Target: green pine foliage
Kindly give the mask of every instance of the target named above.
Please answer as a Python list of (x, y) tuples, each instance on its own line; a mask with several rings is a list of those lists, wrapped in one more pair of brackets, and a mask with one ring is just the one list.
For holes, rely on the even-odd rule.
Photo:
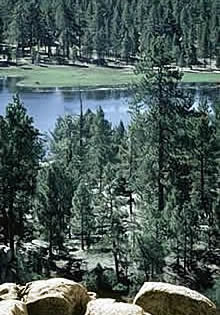
[(1, 209), (1, 213), (4, 219), (5, 224), (4, 229), (5, 239), (10, 245), (13, 254), (14, 253), (15, 239), (16, 235), (20, 239), (24, 238), (25, 234), (27, 231), (26, 225), (27, 221), (27, 217), (30, 213), (30, 209), (36, 187), (37, 176), (39, 167), (39, 163), (43, 153), (42, 146), (42, 142), (39, 131), (34, 128), (32, 118), (27, 115), (26, 110), (17, 95), (7, 107), (5, 116), (0, 116), (0, 140), (1, 144), (0, 161), (0, 177), (1, 183), (0, 187)]
[[(57, 0), (51, 1), (37, 0), (29, 1), (19, 0), (15, 2), (11, 0), (4, 1), (0, 0), (0, 41), (14, 43), (24, 54), (25, 48), (37, 47), (37, 49), (44, 48), (50, 59), (54, 53), (61, 63), (62, 58), (72, 59), (74, 53), (74, 58), (101, 59), (112, 57), (130, 62), (135, 58), (140, 57), (153, 49), (151, 39), (155, 32), (166, 32), (168, 36), (166, 50), (173, 53), (173, 62), (181, 66), (197, 64), (201, 62), (205, 65), (218, 58), (219, 28), (220, 28), (218, 0), (205, 0), (197, 2), (170, 0), (162, 0), (157, 2), (142, 0), (131, 0), (124, 2), (120, 0), (93, 0), (89, 1), (69, 0)], [(56, 46), (56, 54), (51, 48)]]
[[(62, 253), (70, 239), (79, 239), (83, 251), (107, 251), (112, 257), (118, 282), (127, 286), (134, 271), (144, 275), (145, 279), (163, 280), (163, 274), (170, 262), (177, 277), (181, 276), (187, 281), (189, 274), (195, 272), (199, 261), (198, 255), (201, 245), (205, 251), (214, 252), (218, 243), (219, 231), (219, 116), (218, 102), (213, 108), (205, 101), (193, 109), (191, 100), (177, 88), (181, 76), (166, 65), (167, 56), (162, 49), (167, 43), (159, 37), (155, 42), (156, 50), (160, 46), (160, 58), (147, 60), (138, 67), (144, 77), (139, 86), (136, 86), (137, 96), (131, 109), (131, 122), (127, 129), (122, 122), (114, 127), (107, 121), (101, 108), (95, 113), (83, 111), (83, 106), (79, 116), (66, 116), (57, 120), (56, 126), (49, 142), (49, 150), (46, 159), (39, 164), (42, 152), (42, 146), (38, 131), (33, 128), (31, 120), (17, 98), (9, 105), (5, 116), (0, 119), (0, 141), (1, 145), (0, 166), (1, 185), (0, 190), (0, 215), (7, 220), (4, 229), (5, 239), (12, 247), (17, 236), (21, 242), (32, 237), (40, 238), (48, 242), (50, 262), (58, 251)], [(7, 219), (12, 223), (9, 230)]]

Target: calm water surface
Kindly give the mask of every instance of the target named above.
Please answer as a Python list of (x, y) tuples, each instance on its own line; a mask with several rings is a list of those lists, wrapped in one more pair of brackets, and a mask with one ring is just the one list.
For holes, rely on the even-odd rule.
[[(62, 89), (33, 90), (15, 87), (17, 79), (13, 78), (3, 79), (0, 78), (0, 114), (4, 114), (6, 105), (11, 101), (14, 94), (18, 92), (28, 112), (34, 119), (35, 124), (43, 133), (53, 129), (57, 118), (66, 114), (78, 114), (80, 105), (79, 100), (79, 92), (69, 89)], [(115, 89), (111, 90), (102, 89), (98, 90), (93, 90), (83, 91), (82, 94), (83, 104), (84, 110), (90, 109), (94, 112), (101, 105), (103, 109), (106, 117), (108, 119), (115, 125), (121, 120), (126, 124), (129, 122), (129, 113), (128, 115), (129, 101), (131, 100), (131, 96), (128, 91)], [(191, 91), (196, 102), (204, 95), (208, 96), (210, 102), (220, 95), (220, 87), (214, 84), (206, 85), (195, 85), (183, 85), (187, 90)]]

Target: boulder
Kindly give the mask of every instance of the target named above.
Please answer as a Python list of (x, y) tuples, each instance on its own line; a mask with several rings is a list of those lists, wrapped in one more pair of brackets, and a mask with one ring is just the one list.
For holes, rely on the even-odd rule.
[(117, 302), (116, 303), (114, 299), (100, 298), (101, 299), (94, 300), (89, 302), (87, 306), (87, 310), (85, 315), (142, 315), (147, 314), (148, 313), (144, 313), (143, 309), (139, 306), (126, 303)]
[(65, 315), (79, 315), (84, 314), (87, 304), (90, 299), (86, 289), (81, 285), (73, 281), (61, 278), (55, 278), (47, 280), (40, 280), (28, 283), (26, 285), (22, 292), (22, 300), (26, 303), (29, 314), (34, 315)]
[(5, 301), (0, 301), (0, 315), (28, 315), (27, 308), (25, 304), (20, 301), (12, 300), (3, 300)]
[(149, 312), (153, 315), (212, 315), (216, 314), (216, 307), (209, 299), (202, 295), (197, 292), (182, 286), (178, 286), (166, 283), (154, 282), (146, 282), (142, 287), (136, 296), (134, 300), (134, 304), (141, 306), (144, 310), (144, 311)]
[(19, 289), (17, 285), (13, 283), (5, 283), (1, 285), (0, 286), (0, 300), (13, 299), (19, 299), (18, 297)]
[(89, 291), (88, 290), (88, 294), (90, 298), (90, 300), (96, 300), (97, 294), (95, 292)]

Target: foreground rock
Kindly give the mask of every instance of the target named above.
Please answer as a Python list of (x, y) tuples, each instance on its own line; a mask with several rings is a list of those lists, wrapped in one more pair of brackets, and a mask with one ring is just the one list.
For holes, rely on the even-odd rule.
[(79, 315), (84, 314), (87, 304), (90, 299), (86, 289), (81, 285), (73, 281), (61, 278), (53, 278), (55, 279), (43, 280), (35, 281), (27, 284), (22, 293), (23, 297), (23, 301), (26, 303), (29, 314), (34, 315)]
[(3, 300), (5, 301), (0, 301), (0, 315), (28, 315), (27, 308), (25, 304), (20, 301), (12, 300)]
[(19, 299), (18, 295), (19, 291), (19, 289), (17, 285), (13, 283), (5, 283), (1, 285), (0, 286), (0, 300), (13, 299)]
[(121, 303), (117, 302), (116, 303), (114, 299), (100, 299), (102, 298), (89, 302), (87, 308), (86, 315), (142, 315), (147, 314), (148, 313), (144, 313), (143, 309), (139, 306), (126, 303)]
[(153, 315), (193, 315), (212, 315), (216, 314), (216, 307), (209, 299), (195, 291), (189, 289), (185, 287), (181, 286), (172, 285), (167, 283), (153, 282), (146, 282), (141, 289), (134, 299), (134, 303), (140, 306), (147, 312), (149, 312)]

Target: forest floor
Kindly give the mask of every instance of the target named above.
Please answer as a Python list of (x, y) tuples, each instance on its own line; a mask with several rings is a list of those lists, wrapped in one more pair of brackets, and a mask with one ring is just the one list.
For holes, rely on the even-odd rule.
[[(21, 79), (16, 83), (20, 87), (25, 87), (34, 88), (38, 87), (45, 88), (56, 87), (63, 88), (67, 87), (78, 88), (87, 88), (114, 87), (124, 87), (131, 83), (137, 79), (131, 67), (120, 69), (116, 69), (108, 67), (101, 67), (93, 65), (88, 67), (66, 66), (37, 66), (29, 65), (31, 66), (17, 67), (0, 67), (0, 77), (17, 77)], [(216, 72), (209, 72), (202, 71), (198, 72), (184, 72), (183, 81), (189, 83), (220, 83), (220, 71)]]

